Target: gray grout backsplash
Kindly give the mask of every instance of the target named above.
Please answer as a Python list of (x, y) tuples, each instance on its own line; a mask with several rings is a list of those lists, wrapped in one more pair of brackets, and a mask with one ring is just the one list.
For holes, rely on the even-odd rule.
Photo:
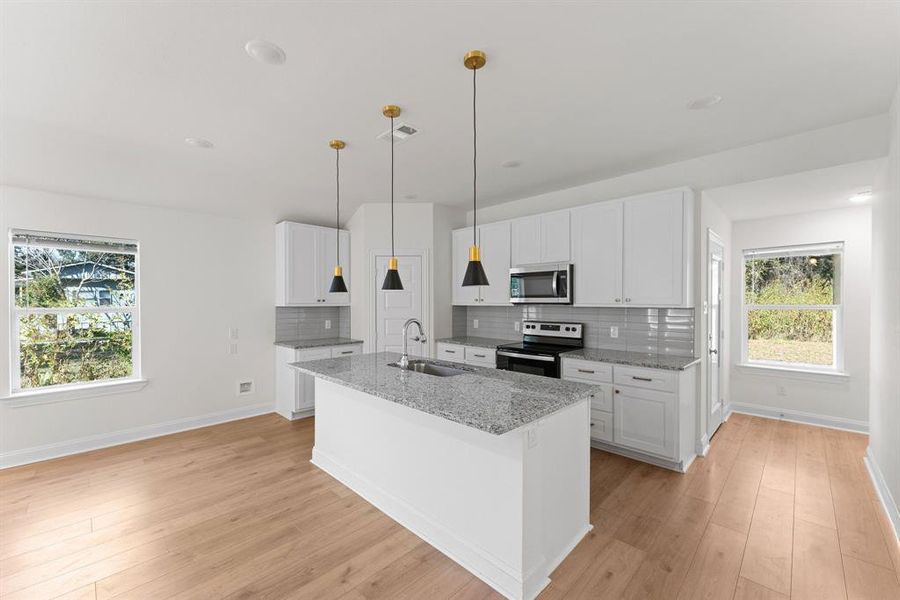
[[(538, 320), (584, 323), (584, 343), (586, 347), (682, 356), (694, 356), (694, 309), (671, 308), (596, 308), (534, 304), (523, 306), (454, 306), (453, 311), (453, 336), (472, 336), (514, 340), (521, 340), (521, 333), (515, 330), (515, 321)], [(610, 327), (618, 327), (618, 338), (611, 337)], [(477, 318), (480, 327), (474, 328), (474, 322)]]
[[(342, 337), (346, 338), (350, 337), (350, 307), (344, 306), (319, 306), (315, 307), (276, 307), (276, 342), (285, 341), (292, 341)], [(326, 319), (331, 321), (331, 329), (325, 329)]]

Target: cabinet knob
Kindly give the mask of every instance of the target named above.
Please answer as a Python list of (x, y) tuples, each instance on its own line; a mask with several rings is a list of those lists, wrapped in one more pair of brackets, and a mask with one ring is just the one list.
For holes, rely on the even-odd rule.
[(615, 302), (621, 302), (621, 298), (615, 298)]
[(618, 390), (617, 388), (615, 391), (615, 394), (619, 394), (620, 392), (619, 388)]
[(626, 302), (630, 302), (633, 300), (630, 298), (626, 298), (625, 300)]

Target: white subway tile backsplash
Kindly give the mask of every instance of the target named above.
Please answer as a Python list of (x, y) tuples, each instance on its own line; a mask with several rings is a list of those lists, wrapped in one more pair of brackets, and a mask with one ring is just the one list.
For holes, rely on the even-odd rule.
[[(350, 337), (350, 307), (320, 306), (322, 307), (276, 307), (276, 341), (288, 341), (318, 339), (336, 337)], [(326, 330), (325, 323), (326, 319), (331, 321), (331, 328)]]
[[(481, 307), (453, 307), (453, 335), (466, 335), (515, 340), (521, 339), (521, 334), (515, 331), (514, 322), (524, 320), (572, 321), (584, 324), (584, 342), (586, 347), (686, 356), (694, 356), (695, 321), (693, 309), (619, 308), (594, 308), (548, 305)], [(610, 327), (618, 327), (619, 337), (613, 338), (610, 334)], [(476, 318), (479, 322), (478, 330), (474, 329), (473, 322)]]

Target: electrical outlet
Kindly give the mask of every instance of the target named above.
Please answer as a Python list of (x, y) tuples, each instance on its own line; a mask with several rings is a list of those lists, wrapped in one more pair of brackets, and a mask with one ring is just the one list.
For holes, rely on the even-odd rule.
[(519, 332), (521, 328), (521, 322), (519, 321), (515, 321), (514, 324), (514, 330), (517, 332)]
[(777, 383), (776, 388), (776, 392), (778, 396), (787, 396), (786, 386)]
[(331, 329), (331, 320), (327, 319), (324, 322), (324, 328), (327, 330)]
[(474, 329), (478, 329), (479, 327), (479, 320), (477, 319), (473, 319), (473, 327)]
[(619, 330), (618, 326), (611, 326), (610, 329), (610, 337), (613, 338), (618, 338), (619, 334)]
[(528, 429), (527, 439), (528, 447), (531, 448), (538, 446), (538, 433), (537, 429)]

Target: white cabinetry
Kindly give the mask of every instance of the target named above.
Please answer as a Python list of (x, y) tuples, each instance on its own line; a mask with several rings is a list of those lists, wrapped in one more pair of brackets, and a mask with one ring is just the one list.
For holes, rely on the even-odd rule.
[(328, 293), (337, 259), (337, 236), (340, 235), (340, 252), (345, 281), (349, 281), (349, 232), (342, 230), (338, 233), (335, 229), (290, 222), (280, 222), (276, 226), (276, 306), (350, 305), (349, 293)]
[(500, 222), (478, 227), (478, 237), (483, 266), (490, 285), (486, 286), (461, 286), (468, 262), (468, 252), (473, 240), (471, 227), (453, 231), (452, 236), (452, 256), (453, 297), (452, 301), (454, 305), (509, 305), (510, 233), (510, 222)]
[(437, 344), (436, 351), (437, 359), (442, 360), (466, 364), (473, 366), (496, 368), (496, 349), (491, 349), (472, 346), (466, 346), (441, 342)]
[(572, 255), (575, 285), (574, 291), (575, 305), (590, 306), (623, 305), (623, 202), (611, 201), (573, 209), (571, 213), (572, 227)]
[(571, 257), (570, 252), (570, 212), (567, 210), (515, 219), (511, 223), (511, 266), (556, 262), (569, 262)]
[(362, 353), (362, 343), (306, 349), (296, 349), (279, 346), (276, 347), (276, 412), (286, 419), (295, 419), (312, 415), (314, 409), (315, 387), (315, 377), (304, 374), (292, 367), (287, 366), (291, 363), (342, 357)]
[(575, 306), (692, 306), (694, 202), (690, 191), (676, 190), (616, 201), (605, 202), (572, 209), (572, 258), (574, 266)]
[(591, 437), (595, 446), (673, 469), (685, 471), (696, 454), (697, 444), (696, 412), (697, 370), (693, 366), (681, 371), (661, 370), (610, 364), (564, 357), (562, 364), (563, 379), (596, 385), (596, 389), (591, 404)]
[(624, 204), (623, 294), (626, 305), (653, 306), (689, 306), (691, 286), (690, 282), (693, 233), (693, 204), (687, 207), (682, 190), (627, 200)]

